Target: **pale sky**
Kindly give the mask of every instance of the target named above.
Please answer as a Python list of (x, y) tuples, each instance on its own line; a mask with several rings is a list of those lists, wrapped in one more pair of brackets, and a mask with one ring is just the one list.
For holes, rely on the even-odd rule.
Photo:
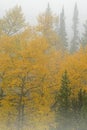
[(8, 9), (13, 7), (18, 4), (19, 6), (20, 4), (22, 8), (25, 15), (27, 19), (31, 17), (33, 18), (37, 16), (39, 13), (44, 11), (46, 7), (48, 2), (50, 3), (51, 8), (53, 12), (59, 14), (63, 5), (65, 7), (66, 19), (67, 17), (71, 17), (71, 16), (73, 12), (73, 8), (76, 1), (77, 2), (80, 16), (82, 16), (82, 19), (84, 16), (84, 18), (86, 17), (87, 19), (87, 0), (0, 0), (0, 16), (1, 16), (4, 14), (5, 10), (9, 10)]
[(39, 14), (45, 10), (49, 1), (50, 5), (50, 6), (54, 14), (55, 12), (58, 16), (60, 12), (63, 6), (64, 6), (65, 9), (66, 23), (68, 23), (67, 26), (67, 28), (70, 28), (73, 14), (73, 10), (74, 8), (75, 2), (77, 2), (79, 13), (80, 21), (79, 19), (80, 23), (79, 21), (80, 25), (78, 26), (82, 27), (83, 24), (87, 18), (87, 0), (0, 0), (0, 16), (1, 18), (4, 14), (7, 9), (8, 11), (8, 9), (13, 7), (18, 4), (19, 5), (21, 5), (23, 12), (28, 22), (29, 21), (31, 23), (36, 23), (36, 18), (38, 15)]

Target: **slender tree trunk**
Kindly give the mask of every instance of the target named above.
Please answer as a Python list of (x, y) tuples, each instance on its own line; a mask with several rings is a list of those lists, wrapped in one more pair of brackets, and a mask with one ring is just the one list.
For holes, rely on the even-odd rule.
[(17, 127), (17, 130), (22, 130), (23, 129), (24, 121), (24, 105), (23, 101), (24, 87), (24, 81), (21, 87), (21, 93), (19, 97), (19, 101), (18, 114), (18, 120), (17, 125), (18, 123)]

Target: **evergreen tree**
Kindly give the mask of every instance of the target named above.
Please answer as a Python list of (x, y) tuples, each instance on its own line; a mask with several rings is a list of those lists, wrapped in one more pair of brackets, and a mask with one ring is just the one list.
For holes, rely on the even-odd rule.
[(81, 89), (78, 95), (78, 99), (79, 103), (78, 101), (79, 105), (78, 103), (79, 112), (78, 110), (79, 114), (79, 120), (78, 127), (79, 125), (79, 130), (86, 130), (87, 128), (87, 92)]
[(68, 130), (69, 129), (70, 119), (70, 96), (71, 94), (70, 83), (67, 73), (67, 71), (65, 71), (62, 77), (61, 81), (61, 85), (60, 89), (55, 98), (55, 102), (56, 101), (54, 106), (55, 108), (56, 117), (56, 121), (58, 125), (59, 130)]
[(78, 11), (77, 4), (76, 2), (74, 9), (73, 22), (73, 37), (71, 43), (71, 50), (70, 48), (71, 53), (73, 53), (77, 51), (78, 49), (79, 44), (78, 46), (79, 42), (78, 29)]
[(81, 42), (82, 47), (85, 48), (86, 45), (87, 47), (87, 19), (84, 25), (84, 30), (85, 30), (83, 34), (83, 36)]
[(74, 97), (72, 100), (72, 117), (73, 121), (72, 119), (74, 129), (81, 130), (86, 130), (87, 126), (87, 122), (86, 124), (87, 118), (87, 95), (86, 91), (85, 91), (81, 89), (78, 91), (77, 97)]
[(62, 11), (60, 15), (60, 22), (59, 33), (61, 40), (63, 50), (69, 49), (68, 48), (67, 35), (66, 31), (65, 22), (65, 17), (64, 8), (63, 6)]
[(38, 29), (42, 34), (43, 35), (46, 37), (49, 37), (51, 31), (53, 31), (53, 19), (54, 21), (53, 16), (49, 3), (48, 4), (48, 5), (45, 12), (43, 14), (39, 15), (38, 20)]
[(44, 36), (47, 40), (51, 48), (52, 47), (53, 48), (54, 46), (55, 49), (59, 49), (60, 45), (59, 38), (56, 32), (56, 25), (58, 21), (58, 16), (55, 16), (51, 10), (49, 3), (48, 4), (48, 5), (44, 13), (39, 15), (38, 20), (37, 30), (39, 31), (39, 34)]
[(4, 92), (3, 91), (2, 87), (0, 87), (0, 107), (2, 107), (2, 101), (5, 96)]

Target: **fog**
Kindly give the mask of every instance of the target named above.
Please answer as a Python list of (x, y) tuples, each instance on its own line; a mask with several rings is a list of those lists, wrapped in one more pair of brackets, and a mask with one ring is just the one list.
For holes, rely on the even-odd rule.
[[(0, 130), (87, 130), (87, 22), (84, 29), (83, 26), (87, 18), (87, 0), (2, 0), (0, 4)], [(46, 8), (48, 9), (46, 13), (40, 17), (38, 24), (37, 23), (37, 19), (38, 15), (44, 12)], [(59, 27), (56, 18), (54, 14), (60, 17), (59, 21)], [(53, 14), (52, 15), (50, 11), (49, 6), (47, 7), (49, 2)], [(25, 19), (24, 18), (21, 12), (21, 8), (19, 7), (21, 5)], [(27, 22), (33, 26), (28, 27)], [(13, 9), (11, 13), (8, 11), (9, 9)], [(78, 21), (78, 10), (79, 12), (79, 24)], [(65, 15), (63, 14), (65, 9)], [(68, 35), (66, 35), (66, 30), (67, 32)], [(72, 16), (74, 12), (74, 17)], [(73, 29), (71, 28), (73, 24)], [(64, 10), (61, 9), (64, 7)], [(5, 15), (6, 10), (7, 14)], [(83, 31), (84, 33), (82, 38)]]
[[(8, 11), (8, 9), (13, 7), (18, 4), (19, 5), (21, 5), (22, 9), (27, 21), (32, 24), (35, 24), (36, 22), (36, 20), (37, 16), (45, 10), (48, 3), (49, 1), (50, 5), (51, 8), (54, 14), (55, 12), (58, 16), (59, 15), (62, 8), (64, 5), (65, 10), (66, 22), (68, 34), (71, 38), (71, 34), (72, 32), (70, 28), (71, 28), (72, 24), (73, 11), (75, 3), (77, 2), (79, 13), (79, 30), (80, 30), (84, 29), (82, 27), (84, 23), (87, 18), (87, 7), (86, 9), (87, 1), (85, 0), (3, 0), (3, 1), (1, 0), (0, 5), (0, 16), (1, 18), (4, 14), (7, 9)], [(79, 35), (83, 34), (81, 33), (81, 31)]]

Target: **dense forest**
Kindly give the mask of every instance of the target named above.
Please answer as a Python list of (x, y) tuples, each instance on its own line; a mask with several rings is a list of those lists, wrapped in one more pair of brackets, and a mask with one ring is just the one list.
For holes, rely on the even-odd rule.
[(79, 13), (78, 8), (76, 3), (75, 5), (72, 20), (73, 25), (72, 26), (73, 35), (70, 44), (69, 42), (66, 30), (65, 15), (64, 9), (63, 7), (59, 17), (52, 12), (49, 3), (47, 7), (43, 13), (38, 16), (36, 25), (31, 25), (27, 23), (23, 13), (21, 7), (17, 5), (13, 8), (9, 9), (1, 19), (0, 17), (0, 130), (87, 130), (87, 21), (85, 22), (84, 27), (84, 32), (80, 38), (79, 36), (78, 26), (79, 24)]

